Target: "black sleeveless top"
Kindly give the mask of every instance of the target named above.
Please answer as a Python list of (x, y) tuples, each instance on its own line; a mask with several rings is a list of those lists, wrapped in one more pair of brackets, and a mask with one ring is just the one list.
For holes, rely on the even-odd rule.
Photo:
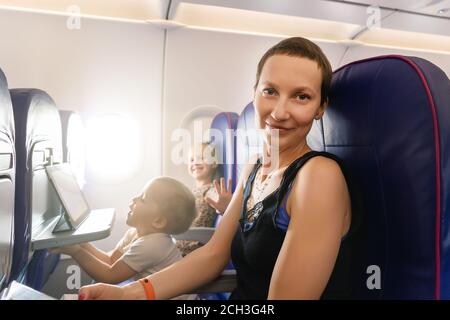
[(280, 185), (276, 190), (254, 206), (252, 214), (252, 223), (246, 220), (247, 212), (247, 201), (251, 193), (253, 183), (258, 169), (261, 163), (257, 163), (249, 176), (245, 186), (239, 227), (232, 242), (231, 253), (232, 260), (237, 272), (237, 287), (231, 294), (230, 299), (267, 299), (272, 274), (277, 258), (285, 237), (286, 232), (280, 229), (276, 224), (276, 216), (279, 208), (287, 192), (290, 188), (300, 168), (311, 158), (317, 156), (323, 156), (335, 160), (341, 168), (347, 183), (352, 201), (352, 220), (349, 231), (342, 240), (337, 259), (331, 276), (326, 288), (322, 294), (321, 299), (343, 299), (350, 298), (352, 293), (351, 279), (352, 271), (352, 256), (355, 239), (354, 235), (358, 218), (358, 211), (354, 206), (351, 185), (340, 159), (332, 154), (325, 152), (310, 151), (294, 161), (284, 172)]

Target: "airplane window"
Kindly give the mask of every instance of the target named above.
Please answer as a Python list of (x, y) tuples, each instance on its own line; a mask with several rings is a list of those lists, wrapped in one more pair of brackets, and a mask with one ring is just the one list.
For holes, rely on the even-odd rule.
[(90, 122), (87, 128), (87, 166), (90, 174), (97, 180), (107, 181), (116, 180), (123, 180), (131, 178), (136, 171), (139, 162), (142, 157), (140, 153), (141, 138), (139, 132), (137, 123), (127, 116), (115, 114), (104, 115)]

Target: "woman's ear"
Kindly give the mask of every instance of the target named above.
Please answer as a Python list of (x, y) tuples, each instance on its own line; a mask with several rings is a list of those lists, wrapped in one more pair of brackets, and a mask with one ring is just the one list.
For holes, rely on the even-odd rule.
[(328, 106), (328, 98), (318, 109), (318, 110), (314, 118), (317, 120), (320, 120), (322, 118), (325, 111)]

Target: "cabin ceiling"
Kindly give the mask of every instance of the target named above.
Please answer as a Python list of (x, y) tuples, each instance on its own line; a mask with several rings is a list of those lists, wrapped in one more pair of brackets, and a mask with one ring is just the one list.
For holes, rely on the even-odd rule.
[(143, 21), (153, 19), (160, 19), (167, 9), (164, 5), (169, 1), (153, 0), (37, 0), (0, 0), (0, 7), (23, 10), (36, 11), (59, 14), (72, 14), (77, 8), (82, 16), (88, 16)]
[(439, 17), (446, 17), (450, 18), (450, 0), (339, 0), (342, 2), (363, 4), (364, 5), (376, 5), (382, 7), (401, 10), (406, 11), (423, 14), (431, 15)]
[[(404, 48), (450, 52), (450, 0), (38, 0), (0, 0), (0, 9), (29, 11), (70, 16), (77, 13), (84, 17), (107, 19), (144, 23), (150, 23), (163, 28), (187, 27), (235, 32), (289, 36), (297, 35), (319, 40), (338, 41), (354, 44), (384, 45)], [(374, 18), (373, 9), (368, 6), (377, 6), (378, 27), (374, 28), (368, 23)], [(418, 44), (416, 38), (427, 40)]]
[[(276, 13), (280, 10), (286, 12), (290, 11), (294, 13), (300, 8), (304, 7), (304, 1), (280, 0), (189, 0), (181, 1), (177, 0), (65, 0), (0, 0), (0, 7), (6, 7), (29, 10), (38, 10), (64, 14), (70, 11), (73, 6), (80, 8), (81, 14), (86, 15), (102, 17), (120, 18), (134, 20), (164, 19), (170, 2), (171, 4), (171, 10), (173, 13), (181, 2), (187, 3), (200, 4), (258, 11), (263, 7)], [(394, 9), (439, 17), (450, 18), (450, 0), (313, 0), (309, 0), (305, 6), (309, 7), (307, 10), (314, 7), (323, 8), (327, 6), (331, 8), (336, 8), (336, 3), (347, 5), (349, 8), (353, 6), (362, 6), (366, 7), (372, 5), (378, 6), (387, 9)]]

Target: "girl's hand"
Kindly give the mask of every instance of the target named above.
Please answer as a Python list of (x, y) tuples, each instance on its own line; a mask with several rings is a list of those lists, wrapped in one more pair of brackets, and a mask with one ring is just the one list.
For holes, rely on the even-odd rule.
[(78, 244), (75, 245), (62, 247), (61, 247), (50, 249), (49, 252), (53, 254), (64, 254), (72, 256), (76, 254), (78, 251), (82, 249), (82, 246)]
[(217, 201), (215, 201), (211, 198), (207, 196), (206, 198), (205, 196), (205, 201), (212, 207), (217, 210), (217, 212), (223, 215), (228, 206), (230, 202), (232, 197), (231, 186), (231, 179), (228, 179), (228, 183), (227, 186), (225, 185), (224, 178), (220, 178), (220, 186), (216, 179), (214, 182), (215, 189), (218, 195), (218, 197)]

